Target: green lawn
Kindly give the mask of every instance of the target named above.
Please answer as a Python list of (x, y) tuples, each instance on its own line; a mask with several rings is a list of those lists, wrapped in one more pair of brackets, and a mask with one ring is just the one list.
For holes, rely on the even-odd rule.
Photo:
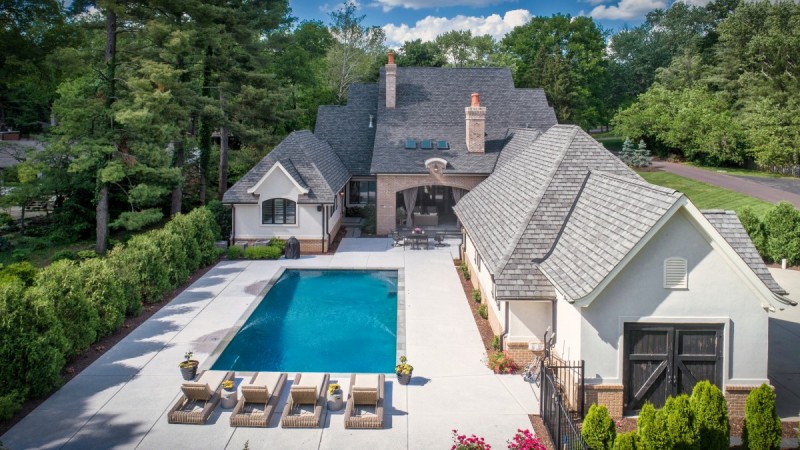
[(651, 183), (677, 190), (683, 193), (700, 209), (711, 209), (738, 210), (744, 207), (751, 207), (756, 214), (761, 216), (774, 205), (770, 203), (756, 198), (680, 176), (665, 172), (638, 172), (641, 176)]
[(624, 139), (609, 132), (592, 134), (593, 138), (602, 144), (609, 150), (618, 152), (621, 151)]

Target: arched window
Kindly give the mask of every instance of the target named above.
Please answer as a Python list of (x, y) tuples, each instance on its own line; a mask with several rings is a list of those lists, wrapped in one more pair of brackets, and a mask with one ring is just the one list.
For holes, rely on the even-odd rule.
[(276, 198), (272, 199), (269, 199), (262, 202), (262, 224), (296, 224), (296, 202), (287, 199)]

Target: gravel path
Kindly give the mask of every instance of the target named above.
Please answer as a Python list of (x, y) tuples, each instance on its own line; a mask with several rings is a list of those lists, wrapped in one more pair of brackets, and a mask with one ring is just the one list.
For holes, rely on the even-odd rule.
[(750, 177), (734, 176), (710, 171), (681, 164), (659, 161), (654, 161), (653, 168), (728, 189), (773, 203), (784, 201), (790, 202), (796, 207), (800, 208), (800, 182), (792, 186), (793, 192), (788, 190), (787, 184), (794, 180), (788, 180), (784, 183), (776, 183), (769, 185), (768, 181), (778, 181), (777, 179), (763, 178)]

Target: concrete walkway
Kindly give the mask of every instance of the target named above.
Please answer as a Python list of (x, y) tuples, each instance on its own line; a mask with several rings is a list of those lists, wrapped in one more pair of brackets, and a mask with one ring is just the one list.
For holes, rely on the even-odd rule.
[[(6, 447), (16, 450), (33, 448), (52, 449), (164, 449), (169, 448), (242, 449), (247, 441), (250, 449), (341, 449), (345, 448), (406, 449), (450, 448), (451, 430), (483, 436), (493, 447), (502, 449), (518, 428), (531, 429), (528, 414), (538, 413), (538, 402), (531, 385), (518, 376), (493, 374), (485, 367), (483, 346), (452, 262), (458, 241), (450, 241), (448, 247), (416, 251), (392, 248), (390, 239), (344, 239), (335, 255), (308, 256), (295, 261), (222, 261), (0, 438)], [(321, 429), (280, 429), (279, 417), (288, 393), (288, 387), (269, 428), (233, 428), (229, 426), (230, 410), (216, 409), (206, 426), (167, 424), (166, 412), (178, 398), (181, 379), (177, 365), (185, 351), (193, 351), (205, 369), (208, 357), (281, 266), (300, 267), (379, 268), (404, 267), (406, 300), (406, 345), (409, 361), (415, 368), (411, 386), (399, 386), (393, 373), (387, 376), (385, 430), (345, 430), (343, 411), (325, 413)], [(349, 374), (331, 374), (331, 378), (349, 392)], [(237, 373), (237, 378), (244, 378), (247, 373)]]
[(790, 192), (773, 187), (761, 182), (757, 182), (745, 177), (739, 177), (697, 168), (683, 164), (672, 163), (663, 161), (653, 161), (653, 168), (724, 188), (773, 203), (777, 203), (780, 201), (786, 201), (792, 203), (795, 207), (800, 208), (800, 194)]

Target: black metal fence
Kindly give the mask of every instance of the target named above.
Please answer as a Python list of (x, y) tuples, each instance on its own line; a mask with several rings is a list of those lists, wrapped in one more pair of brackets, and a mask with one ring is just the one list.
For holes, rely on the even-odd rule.
[[(540, 414), (543, 421), (557, 450), (588, 450), (575, 424), (576, 417), (582, 419), (584, 414), (583, 375), (583, 360), (576, 364), (564, 364), (557, 366), (545, 366), (543, 360), (541, 370), (540, 397)], [(570, 399), (570, 392), (575, 396)]]

